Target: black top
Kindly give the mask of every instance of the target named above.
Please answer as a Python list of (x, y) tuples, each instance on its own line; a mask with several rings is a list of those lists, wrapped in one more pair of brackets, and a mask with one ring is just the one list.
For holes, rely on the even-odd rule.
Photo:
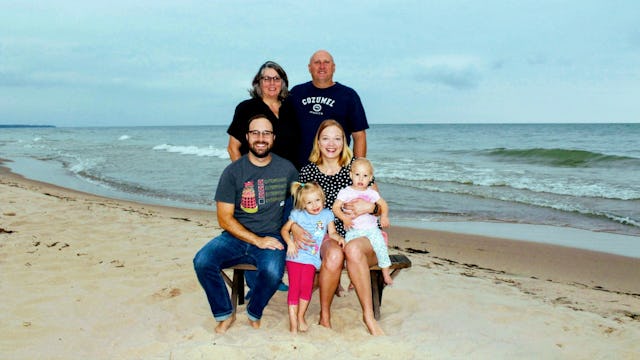
[(233, 119), (227, 131), (227, 133), (241, 142), (240, 153), (243, 155), (249, 151), (246, 135), (248, 128), (248, 120), (252, 117), (259, 114), (263, 114), (273, 123), (275, 138), (272, 152), (292, 162), (297, 169), (301, 169), (298, 159), (299, 145), (298, 140), (300, 132), (294, 109), (291, 102), (286, 98), (282, 103), (279, 112), (279, 117), (276, 117), (267, 104), (258, 98), (252, 98), (241, 102), (236, 108)]

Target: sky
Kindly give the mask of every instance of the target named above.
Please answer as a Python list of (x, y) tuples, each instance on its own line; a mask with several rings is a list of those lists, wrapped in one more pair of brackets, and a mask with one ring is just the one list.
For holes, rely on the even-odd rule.
[(370, 123), (587, 123), (640, 122), (640, 1), (601, 0), (473, 1), (454, 0), (366, 1), (176, 1), (155, 0), (65, 1), (0, 1), (0, 124), (48, 124), (62, 127), (85, 126), (229, 125), (236, 105), (247, 98), (252, 79), (261, 64), (268, 60), (277, 61), (287, 72), (291, 86), (311, 80), (307, 67), (311, 55), (320, 48), (332, 52), (336, 65), (335, 80), (355, 89), (360, 95)]

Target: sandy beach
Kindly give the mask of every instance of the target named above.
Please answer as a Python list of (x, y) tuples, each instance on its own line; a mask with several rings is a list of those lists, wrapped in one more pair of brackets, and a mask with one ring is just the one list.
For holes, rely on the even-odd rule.
[(460, 233), (396, 227), (390, 229), (390, 252), (406, 254), (414, 265), (397, 276), (394, 285), (385, 289), (379, 322), (388, 336), (371, 338), (360, 319), (361, 311), (354, 292), (335, 299), (333, 306), (333, 330), (316, 325), (319, 309), (318, 296), (315, 292), (308, 314), (310, 332), (293, 336), (288, 331), (286, 292), (277, 292), (266, 309), (260, 330), (251, 329), (241, 305), (236, 323), (224, 336), (213, 333), (215, 322), (193, 271), (192, 259), (197, 250), (220, 231), (213, 212), (163, 207), (98, 197), (23, 178), (2, 167), (0, 183), (0, 359), (270, 359), (274, 358), (485, 359), (527, 358), (536, 359), (638, 359), (640, 349), (640, 259), (564, 247)]

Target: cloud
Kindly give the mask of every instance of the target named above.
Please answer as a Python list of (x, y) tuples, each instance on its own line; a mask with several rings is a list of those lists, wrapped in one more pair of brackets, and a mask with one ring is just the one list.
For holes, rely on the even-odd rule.
[(476, 88), (480, 82), (485, 64), (474, 57), (458, 56), (432, 56), (418, 59), (414, 61), (414, 69), (413, 78), (419, 82), (425, 82), (460, 90)]

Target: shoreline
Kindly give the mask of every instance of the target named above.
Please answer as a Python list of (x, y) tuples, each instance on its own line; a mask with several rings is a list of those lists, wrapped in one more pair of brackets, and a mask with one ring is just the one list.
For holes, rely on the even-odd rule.
[[(498, 236), (487, 235), (487, 230), (494, 225), (509, 225), (529, 231), (539, 225), (494, 223), (481, 223), (480, 227), (472, 226), (465, 229), (465, 225), (479, 223), (465, 222), (418, 224), (414, 222), (408, 225), (392, 226), (388, 230), (390, 240), (389, 247), (398, 250), (419, 253), (429, 253), (433, 256), (475, 267), (492, 267), (488, 270), (502, 271), (554, 281), (575, 283), (629, 294), (640, 295), (640, 283), (634, 280), (640, 277), (640, 258), (545, 242), (527, 240), (528, 236), (515, 236), (513, 232), (502, 233)], [(192, 217), (209, 220), (217, 224), (215, 210), (194, 209), (138, 202), (133, 200), (116, 199), (27, 178), (2, 165), (4, 159), (0, 159), (0, 185), (6, 184), (5, 178), (11, 179), (19, 184), (32, 190), (43, 191), (55, 190), (63, 197), (74, 196), (171, 214), (172, 218), (187, 221)], [(463, 229), (457, 231), (451, 229), (451, 225), (458, 226)], [(571, 229), (577, 231), (599, 234), (585, 230)], [(534, 234), (548, 236), (548, 232)], [(616, 235), (622, 237), (635, 238), (632, 236)], [(530, 252), (537, 256), (529, 256)], [(590, 271), (583, 271), (586, 267)], [(602, 283), (609, 283), (603, 287)]]
[[(251, 329), (241, 306), (238, 320), (226, 335), (217, 335), (206, 299), (194, 275), (191, 261), (196, 251), (220, 231), (213, 210), (193, 210), (110, 199), (24, 178), (0, 166), (0, 265), (2, 269), (0, 309), (5, 315), (0, 325), (0, 358), (26, 359), (46, 357), (54, 359), (115, 358), (242, 358), (387, 357), (420, 358), (632, 358), (640, 352), (640, 283), (640, 259), (546, 244), (461, 233), (396, 226), (390, 228), (390, 253), (405, 253), (414, 265), (398, 274), (393, 285), (385, 289), (380, 322), (388, 337), (370, 338), (361, 322), (360, 308), (354, 293), (335, 299), (332, 308), (333, 330), (316, 325), (319, 311), (318, 294), (314, 292), (307, 317), (311, 327), (308, 334), (293, 337), (288, 331), (286, 293), (278, 291), (266, 308), (260, 331)], [(342, 283), (348, 285), (348, 277), (343, 274)]]
[[(477, 220), (431, 221), (408, 220), (392, 218), (392, 227), (398, 227), (449, 232), (459, 234), (467, 234), (519, 241), (525, 241), (593, 251), (635, 258), (640, 258), (640, 236), (619, 233), (612, 231), (597, 231), (567, 226), (561, 226), (505, 221)], [(187, 203), (165, 199), (161, 200), (151, 197), (126, 193), (119, 190), (98, 187), (94, 185), (85, 184), (77, 179), (68, 178), (66, 182), (54, 183), (45, 180), (47, 172), (60, 170), (56, 168), (44, 168), (32, 177), (12, 169), (6, 162), (17, 164), (14, 160), (0, 158), (0, 172), (16, 175), (26, 180), (40, 183), (80, 193), (123, 202), (193, 211), (214, 211), (215, 204), (208, 205)], [(24, 158), (19, 162), (22, 167), (30, 165)], [(43, 166), (43, 163), (36, 163), (37, 167)]]

